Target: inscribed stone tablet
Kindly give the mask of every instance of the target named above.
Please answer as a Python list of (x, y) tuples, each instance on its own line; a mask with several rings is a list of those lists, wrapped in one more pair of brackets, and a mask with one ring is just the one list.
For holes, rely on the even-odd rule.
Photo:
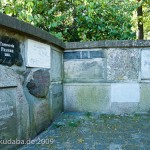
[(21, 66), (23, 61), (22, 57), (20, 53), (20, 45), (18, 40), (16, 39), (5, 36), (1, 36), (3, 37), (0, 37), (0, 64), (4, 65), (11, 66), (15, 64), (18, 66)]
[(26, 43), (26, 66), (31, 67), (37, 67), (46, 68), (50, 68), (50, 46), (46, 44), (41, 43), (33, 40), (28, 39)]
[(16, 89), (14, 88), (9, 88), (5, 89), (5, 88), (0, 90), (0, 138), (1, 140), (5, 140), (12, 139), (12, 140), (17, 138), (17, 123), (16, 106)]
[(141, 54), (141, 78), (144, 79), (150, 79), (150, 50), (143, 50)]

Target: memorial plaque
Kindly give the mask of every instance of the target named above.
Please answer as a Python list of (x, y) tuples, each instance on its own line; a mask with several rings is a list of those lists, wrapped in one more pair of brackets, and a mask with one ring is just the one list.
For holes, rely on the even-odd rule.
[(73, 51), (69, 52), (64, 52), (64, 59), (68, 60), (75, 59), (86, 59), (101, 58), (105, 58), (104, 53), (103, 51), (99, 50), (100, 51), (96, 50), (98, 51), (81, 51), (71, 52)]
[(150, 50), (143, 50), (141, 54), (141, 78), (144, 79), (150, 79)]
[[(14, 141), (17, 137), (17, 123), (16, 106), (16, 89), (14, 88), (9, 88), (5, 89), (1, 89), (0, 92), (0, 140), (4, 140), (6, 142), (5, 140), (14, 139)], [(0, 145), (0, 150), (1, 148), (1, 146), (4, 146), (2, 145)]]
[(31, 67), (37, 67), (46, 68), (50, 68), (50, 46), (46, 44), (43, 44), (43, 43), (28, 39), (26, 42), (26, 66)]
[(11, 66), (15, 64), (18, 66), (21, 66), (23, 61), (23, 60), (20, 54), (20, 46), (19, 41), (13, 38), (10, 38), (6, 36), (2, 36), (1, 38), (0, 36), (0, 64), (7, 65), (7, 66)]

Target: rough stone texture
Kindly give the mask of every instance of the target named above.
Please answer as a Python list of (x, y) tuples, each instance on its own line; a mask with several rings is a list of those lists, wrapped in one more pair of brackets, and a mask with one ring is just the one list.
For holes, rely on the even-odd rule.
[(50, 115), (50, 109), (48, 101), (44, 100), (36, 102), (35, 101), (33, 108), (33, 112), (35, 124), (35, 128), (34, 128), (36, 132), (37, 135), (39, 133), (49, 126), (51, 122)]
[(110, 101), (109, 103), (110, 97), (110, 85), (108, 84), (64, 84), (64, 110), (67, 111), (83, 111), (96, 112), (107, 113), (109, 110)]
[(136, 111), (141, 112), (150, 112), (150, 84), (148, 83), (142, 83), (141, 85), (140, 94), (141, 92), (140, 102), (138, 108), (138, 110)]
[(27, 84), (27, 87), (30, 93), (31, 94), (35, 96), (36, 97), (42, 98), (47, 96), (49, 90), (50, 80), (49, 70), (43, 69), (39, 69), (41, 70), (35, 70), (37, 71), (33, 72), (30, 73), (28, 79), (29, 77), (29, 80)]
[[(29, 107), (24, 95), (21, 84), (21, 80), (20, 76), (16, 74), (14, 70), (12, 68), (6, 67), (0, 65), (0, 71), (1, 69), (0, 76), (1, 81), (0, 88), (0, 134), (0, 139), (4, 140), (8, 140), (10, 139), (15, 140), (17, 137), (18, 141), (20, 139), (26, 140), (29, 136)], [(0, 148), (5, 149), (7, 149), (18, 146), (19, 145), (0, 145)]]
[(111, 104), (110, 111), (111, 109), (110, 113), (117, 114), (132, 114), (136, 112), (137, 112), (138, 108), (138, 102), (124, 102), (120, 103), (116, 102), (112, 102)]
[(17, 75), (11, 68), (5, 67), (1, 65), (0, 66), (0, 87), (8, 87), (17, 86)]
[(51, 113), (51, 118), (53, 119), (60, 114), (63, 110), (63, 90), (62, 83), (52, 83), (51, 86), (50, 99)]
[(111, 48), (107, 50), (107, 80), (116, 80), (114, 81), (123, 80), (127, 80), (125, 81), (132, 80), (138, 80), (139, 68), (140, 49), (135, 49), (131, 48), (127, 49), (117, 49)]
[(63, 55), (62, 52), (58, 51), (57, 51), (53, 48), (52, 47), (51, 56), (51, 80), (52, 82), (56, 81), (60, 81), (63, 80), (63, 76), (62, 78), (63, 74), (62, 76), (63, 71), (63, 67), (61, 66), (63, 66), (62, 62), (63, 64), (62, 55)]
[(36, 135), (42, 131), (47, 127), (48, 127), (51, 122), (50, 113), (49, 97), (49, 93), (46, 98), (38, 98), (28, 93), (30, 92), (28, 90), (25, 86), (24, 89), (25, 95), (28, 101), (30, 108), (30, 137), (32, 138), (36, 136)]
[(72, 61), (74, 60), (66, 61), (64, 63), (64, 78), (65, 82), (85, 82), (96, 81), (100, 81), (105, 79), (105, 59), (99, 58), (95, 58), (97, 59), (83, 60), (79, 60)]

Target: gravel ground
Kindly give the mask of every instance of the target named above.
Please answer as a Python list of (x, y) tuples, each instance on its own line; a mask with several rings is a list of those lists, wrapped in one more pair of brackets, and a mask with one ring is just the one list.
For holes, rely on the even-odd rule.
[(133, 115), (107, 115), (91, 113), (87, 112), (88, 113), (62, 113), (52, 124), (47, 130), (43, 132), (33, 140), (33, 144), (25, 145), (18, 150), (150, 150), (150, 114), (141, 115), (137, 114)]

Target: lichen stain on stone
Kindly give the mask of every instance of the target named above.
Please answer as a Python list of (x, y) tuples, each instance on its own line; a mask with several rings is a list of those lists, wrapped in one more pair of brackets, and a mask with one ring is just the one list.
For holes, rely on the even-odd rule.
[(76, 103), (77, 107), (79, 110), (80, 111), (98, 112), (103, 112), (104, 110), (107, 111), (107, 108), (109, 104), (109, 100), (108, 96), (109, 94), (107, 93), (109, 93), (107, 88), (105, 87), (99, 88), (101, 87), (89, 86), (84, 86), (79, 88), (76, 94), (76, 99), (77, 99)]

